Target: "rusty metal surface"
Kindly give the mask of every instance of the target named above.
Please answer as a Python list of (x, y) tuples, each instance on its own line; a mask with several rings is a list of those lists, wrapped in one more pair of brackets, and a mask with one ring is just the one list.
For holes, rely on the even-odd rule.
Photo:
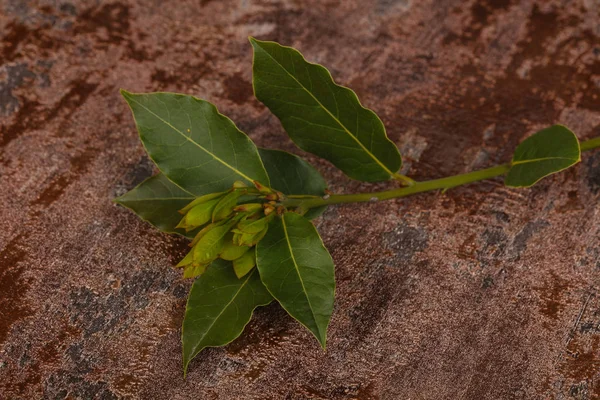
[[(527, 190), (505, 189), (499, 180), (397, 201), (329, 209), (316, 223), (337, 265), (337, 298), (326, 352), (275, 304), (259, 310), (241, 338), (225, 348), (205, 350), (192, 364), (187, 380), (182, 379), (179, 330), (189, 285), (170, 266), (184, 253), (184, 241), (159, 233), (110, 201), (152, 173), (152, 166), (144, 155), (127, 108), (117, 92), (120, 87), (135, 91), (169, 90), (194, 94), (212, 101), (260, 145), (295, 151), (277, 121), (252, 95), (248, 34), (299, 47), (310, 60), (326, 64), (338, 81), (355, 89), (364, 103), (378, 112), (405, 156), (407, 170), (418, 179), (433, 178), (507, 161), (517, 143), (536, 129), (559, 121), (571, 127), (582, 139), (600, 134), (600, 4), (596, 1), (412, 1), (408, 0), (334, 1), (46, 1), (0, 0), (0, 399), (527, 399), (600, 398), (600, 258), (599, 229), (600, 153), (585, 154), (581, 165)], [(326, 163), (309, 156), (337, 192), (381, 189), (388, 186), (352, 183)]]

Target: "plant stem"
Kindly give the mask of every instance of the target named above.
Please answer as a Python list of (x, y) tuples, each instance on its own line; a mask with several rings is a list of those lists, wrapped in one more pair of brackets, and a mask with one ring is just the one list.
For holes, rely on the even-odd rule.
[(600, 137), (596, 137), (580, 143), (580, 147), (582, 152), (594, 149), (600, 147)]
[[(512, 165), (508, 163), (481, 170), (471, 172), (443, 178), (418, 182), (403, 180), (406, 183), (411, 183), (410, 186), (384, 191), (367, 193), (332, 195), (327, 196), (295, 195), (288, 196), (282, 203), (285, 207), (295, 207), (306, 210), (312, 208), (329, 205), (349, 203), (369, 202), (385, 200), (404, 197), (419, 193), (436, 190), (447, 190), (454, 187), (492, 178), (506, 174)], [(587, 151), (600, 147), (600, 137), (581, 142), (581, 151)]]

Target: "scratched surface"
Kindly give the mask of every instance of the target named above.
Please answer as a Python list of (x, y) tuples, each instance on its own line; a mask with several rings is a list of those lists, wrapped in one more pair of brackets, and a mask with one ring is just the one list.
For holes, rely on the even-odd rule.
[[(177, 91), (197, 95), (215, 103), (260, 145), (298, 152), (284, 135), (278, 121), (252, 97), (250, 35), (299, 47), (308, 59), (328, 65), (337, 81), (355, 89), (365, 105), (377, 111), (406, 158), (405, 169), (418, 179), (434, 178), (508, 161), (516, 144), (537, 129), (558, 121), (571, 127), (581, 139), (600, 135), (600, 3), (596, 1), (420, 1), (400, 0), (174, 1), (142, 0), (125, 2), (0, 0), (0, 399), (587, 399), (600, 398), (600, 212), (600, 153), (585, 153), (581, 165), (527, 190), (508, 190), (498, 180), (381, 204), (331, 208), (316, 223), (336, 263), (337, 297), (326, 352), (275, 304), (259, 310), (241, 338), (224, 348), (206, 350), (192, 363), (187, 381), (182, 379), (179, 334), (188, 285), (171, 266), (184, 254), (185, 242), (159, 233), (110, 201), (154, 172), (140, 145), (131, 116), (117, 89)], [(328, 163), (309, 156), (337, 192), (376, 190), (394, 186), (361, 184), (347, 180)]]

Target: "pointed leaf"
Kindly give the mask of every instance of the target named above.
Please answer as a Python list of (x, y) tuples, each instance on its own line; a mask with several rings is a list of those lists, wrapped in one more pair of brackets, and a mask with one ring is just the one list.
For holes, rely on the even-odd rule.
[(135, 94), (122, 90), (122, 94), (132, 110), (141, 139), (150, 157), (168, 178), (181, 187), (197, 196), (229, 189), (235, 181), (243, 181), (251, 185), (254, 179), (268, 185), (269, 181), (254, 143), (234, 125), (232, 121), (218, 112), (214, 105), (206, 101), (191, 96), (169, 93)]
[(309, 220), (296, 213), (285, 213), (280, 217), (274, 218), (269, 227), (267, 234), (257, 245), (257, 265), (262, 281), (269, 291), (288, 313), (311, 331), (316, 337), (324, 348), (326, 341), (326, 331), (333, 310), (335, 285), (333, 261), (316, 230)]
[(191, 289), (187, 303), (182, 332), (184, 373), (186, 371), (190, 361), (202, 350), (207, 347), (225, 346), (239, 336), (250, 319), (254, 309), (259, 306), (266, 305), (272, 301), (272, 297), (261, 282), (256, 269), (241, 279), (237, 278), (230, 262), (218, 260), (210, 265), (205, 273), (195, 281)]
[(196, 198), (194, 195), (179, 187), (172, 182), (163, 174), (160, 173), (147, 179), (130, 191), (114, 200), (119, 204), (130, 209), (134, 212), (142, 219), (148, 222), (164, 232), (186, 235), (185, 229), (175, 229), (183, 216), (177, 211)]
[[(300, 157), (284, 151), (259, 148), (259, 153), (269, 176), (272, 188), (288, 195), (300, 195), (304, 194), (311, 195), (323, 196), (327, 187), (327, 183), (318, 171), (311, 165)], [(326, 206), (310, 209), (304, 216), (309, 219), (315, 218), (322, 214), (325, 210)]]
[(563, 170), (581, 161), (580, 143), (574, 133), (564, 126), (560, 125), (555, 125), (538, 132), (524, 140), (516, 149), (511, 163), (511, 167), (505, 179), (505, 185), (513, 187), (530, 187), (544, 177)]
[(256, 97), (268, 107), (279, 119), (292, 140), (303, 150), (313, 153), (330, 161), (350, 177), (358, 180), (374, 182), (390, 179), (401, 167), (401, 158), (397, 147), (388, 139), (382, 122), (374, 112), (363, 107), (353, 91), (345, 87), (335, 84), (328, 70), (320, 65), (307, 62), (300, 52), (290, 47), (286, 47), (273, 42), (260, 41), (250, 38), (251, 43), (254, 49), (253, 82)]

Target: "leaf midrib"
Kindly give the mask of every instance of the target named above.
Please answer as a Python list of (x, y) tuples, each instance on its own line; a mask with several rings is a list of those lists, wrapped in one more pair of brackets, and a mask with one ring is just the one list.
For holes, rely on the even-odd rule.
[(230, 301), (223, 307), (221, 311), (213, 320), (213, 321), (202, 336), (198, 342), (198, 345), (194, 346), (192, 353), (192, 357), (187, 361), (192, 360), (196, 353), (197, 355), (196, 351), (200, 345), (200, 341), (201, 343), (212, 328), (216, 322), (221, 316), (224, 312), (233, 302), (237, 297), (241, 291), (245, 286), (254, 272), (253, 272), (248, 275), (246, 280), (240, 286), (236, 293), (232, 297)]
[[(303, 84), (299, 81), (281, 64), (268, 52), (263, 48), (259, 46), (262, 51), (270, 57), (280, 68), (298, 84), (301, 88), (313, 98), (317, 103), (338, 125), (342, 127), (345, 132), (377, 163), (382, 169), (392, 176), (394, 175), (394, 172), (390, 171), (387, 167), (364, 146), (360, 140), (350, 132), (348, 128), (323, 105)], [(312, 64), (307, 61), (307, 63)]]
[(577, 159), (566, 157), (544, 157), (546, 158), (529, 159), (525, 160), (513, 161), (512, 164), (513, 166), (523, 164), (537, 162), (551, 160), (561, 160), (578, 161)]
[(317, 321), (316, 316), (306, 289), (304, 282), (300, 273), (299, 268), (292, 249), (289, 235), (288, 234), (286, 225), (285, 220), (285, 215), (281, 219), (285, 237), (292, 260), (294, 264), (295, 269), (300, 280), (301, 285), (306, 298), (318, 332), (321, 337), (321, 330)]
[(214, 154), (209, 151), (186, 135), (174, 126), (169, 122), (165, 120), (157, 114), (131, 96), (129, 98), (134, 102), (143, 108), (163, 123), (171, 128), (178, 133), (188, 141), (193, 144), (218, 161), (245, 179), (249, 182), (255, 181), (237, 169), (233, 167), (223, 160)]

